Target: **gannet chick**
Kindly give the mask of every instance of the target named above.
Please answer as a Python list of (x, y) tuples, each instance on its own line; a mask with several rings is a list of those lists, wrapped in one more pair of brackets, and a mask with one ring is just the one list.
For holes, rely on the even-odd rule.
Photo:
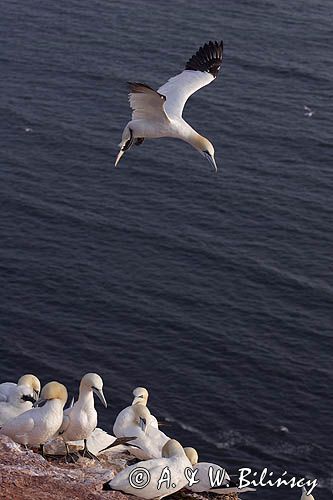
[(97, 458), (87, 449), (87, 439), (90, 437), (97, 425), (97, 413), (94, 406), (94, 393), (97, 395), (105, 407), (108, 407), (103, 392), (103, 380), (97, 373), (87, 373), (81, 380), (78, 399), (71, 408), (64, 410), (63, 421), (59, 433), (63, 438), (66, 448), (66, 456), (71, 457), (67, 443), (71, 441), (84, 440), (83, 456), (90, 458)]
[(16, 384), (12, 382), (6, 382), (0, 384), (0, 402), (8, 402), (11, 394), (15, 393), (18, 386), (22, 385), (26, 386), (30, 388), (33, 394), (35, 400), (37, 400), (39, 396), (41, 385), (39, 379), (35, 376), (31, 374), (26, 374), (21, 376)]
[(4, 424), (7, 421), (31, 409), (36, 401), (34, 397), (33, 392), (31, 388), (24, 385), (19, 385), (14, 388), (15, 390), (10, 391), (9, 396), (7, 401), (0, 402), (0, 426)]
[(150, 423), (155, 420), (153, 420), (149, 410), (144, 404), (136, 404), (131, 406), (125, 421), (122, 421), (120, 426), (117, 418), (113, 430), (116, 437), (124, 437), (135, 436), (135, 447), (129, 451), (136, 457), (142, 460), (161, 457), (162, 449), (165, 444), (170, 438)]
[(307, 496), (307, 491), (305, 487), (302, 487), (302, 493), (301, 500), (315, 500), (312, 494), (308, 495)]
[(201, 88), (214, 81), (217, 77), (222, 62), (223, 52), (223, 42), (210, 42), (202, 47), (190, 58), (182, 72), (170, 79), (156, 91), (144, 83), (130, 83), (129, 99), (132, 110), (132, 120), (128, 123), (123, 131), (120, 149), (115, 162), (115, 167), (123, 155), (133, 144), (140, 145), (145, 139), (165, 137), (171, 137), (180, 139), (190, 144), (211, 163), (213, 167), (217, 170), (214, 154), (214, 148), (210, 141), (196, 132), (182, 117), (183, 108), (189, 97)]
[[(161, 458), (153, 459), (147, 461), (143, 461), (126, 468), (119, 473), (111, 480), (103, 484), (103, 490), (116, 490), (128, 494), (138, 496), (145, 499), (162, 498), (178, 491), (188, 483), (184, 472), (187, 468), (191, 468), (191, 464), (185, 453), (183, 448), (178, 441), (171, 439), (163, 446)], [(143, 468), (149, 472), (150, 476), (150, 480), (147, 485), (139, 489), (132, 486), (136, 479), (135, 470)], [(169, 485), (167, 481), (159, 481), (161, 477), (162, 472), (167, 466), (171, 480)]]
[(38, 404), (45, 402), (44, 406), (31, 409), (6, 422), (0, 430), (0, 433), (8, 436), (18, 443), (35, 447), (40, 446), (43, 455), (44, 453), (44, 444), (57, 433), (62, 423), (63, 417), (63, 408), (67, 400), (67, 391), (65, 386), (55, 381), (52, 381), (45, 385), (42, 390)]

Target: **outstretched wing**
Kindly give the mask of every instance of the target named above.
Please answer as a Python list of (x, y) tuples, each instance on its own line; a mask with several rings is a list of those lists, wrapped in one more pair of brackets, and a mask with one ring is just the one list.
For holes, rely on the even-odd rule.
[(164, 109), (168, 116), (172, 116), (181, 117), (184, 106), (189, 97), (198, 90), (212, 82), (217, 76), (222, 63), (223, 53), (223, 42), (214, 42), (210, 41), (198, 50), (190, 59), (187, 63), (183, 72), (170, 79), (163, 85), (159, 88), (157, 92), (163, 94), (166, 98)]
[(164, 105), (166, 97), (145, 84), (139, 83), (129, 83), (130, 87), (129, 99), (130, 105), (133, 111), (132, 114), (132, 120), (137, 119), (154, 119), (161, 120), (162, 118), (169, 120), (165, 112)]

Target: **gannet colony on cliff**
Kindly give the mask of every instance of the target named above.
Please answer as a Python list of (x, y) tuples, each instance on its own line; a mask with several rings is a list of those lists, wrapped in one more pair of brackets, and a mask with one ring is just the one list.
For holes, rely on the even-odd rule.
[(235, 482), (222, 466), (208, 462), (199, 462), (198, 451), (192, 447), (184, 447), (177, 441), (160, 430), (158, 420), (151, 413), (147, 405), (149, 395), (146, 388), (138, 387), (133, 390), (134, 399), (131, 404), (119, 412), (113, 426), (114, 436), (97, 427), (98, 417), (95, 407), (94, 394), (98, 397), (103, 405), (107, 407), (103, 391), (103, 380), (97, 373), (87, 373), (82, 377), (76, 402), (72, 401), (68, 408), (64, 410), (68, 397), (66, 386), (56, 381), (51, 381), (41, 388), (39, 379), (31, 374), (22, 376), (16, 384), (7, 382), (0, 385), (0, 433), (10, 437), (14, 442), (39, 451), (47, 460), (48, 456), (69, 462), (76, 462), (81, 456), (98, 461), (99, 454), (125, 451), (135, 458), (127, 461), (127, 466), (114, 476), (110, 470), (110, 479), (101, 485), (101, 490), (115, 490), (141, 498), (150, 499), (162, 498), (183, 489), (190, 493), (211, 493), (222, 495), (255, 491), (254, 486), (275, 486), (286, 485), (303, 488), (301, 500), (315, 500), (311, 493), (316, 485), (316, 481), (292, 478), (288, 480), (281, 478), (275, 481), (270, 478), (264, 483), (265, 475), (271, 476), (265, 468), (258, 481), (244, 481), (245, 476), (249, 475), (249, 469), (239, 469)]

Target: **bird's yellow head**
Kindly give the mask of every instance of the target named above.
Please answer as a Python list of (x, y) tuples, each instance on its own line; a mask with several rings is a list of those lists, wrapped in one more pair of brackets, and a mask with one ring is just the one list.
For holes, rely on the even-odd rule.
[(198, 134), (197, 135), (196, 134), (191, 142), (191, 143), (211, 164), (214, 168), (216, 172), (217, 170), (217, 166), (215, 160), (215, 153), (214, 148), (210, 141), (204, 137)]
[(178, 441), (174, 439), (171, 439), (165, 443), (162, 449), (162, 457), (167, 458), (169, 458), (176, 455), (182, 455), (184, 454), (184, 450), (182, 446)]
[(22, 376), (19, 378), (17, 386), (23, 385), (32, 388), (35, 398), (38, 399), (41, 388), (41, 384), (39, 380), (35, 375), (31, 374), (26, 374)]
[(66, 401), (67, 401), (68, 395), (66, 387), (62, 384), (59, 383), (55, 381), (54, 381), (47, 383), (43, 388), (41, 392), (40, 402), (43, 401), (58, 399), (65, 405)]
[(133, 392), (134, 398), (132, 404), (133, 405), (137, 404), (141, 404), (146, 405), (148, 400), (148, 391), (146, 388), (142, 387), (138, 387), (133, 390)]
[(98, 395), (97, 396), (105, 407), (107, 407), (107, 403), (103, 393), (103, 381), (101, 377), (97, 374), (95, 373), (87, 373), (82, 377), (80, 385), (80, 391), (91, 390), (94, 394)]
[(184, 451), (187, 457), (193, 466), (197, 464), (198, 462), (198, 454), (196, 450), (194, 448), (190, 447), (186, 447), (185, 446)]

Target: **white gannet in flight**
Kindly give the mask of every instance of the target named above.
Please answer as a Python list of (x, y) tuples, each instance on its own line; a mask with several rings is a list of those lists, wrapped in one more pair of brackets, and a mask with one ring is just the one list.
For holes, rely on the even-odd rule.
[[(116, 437), (136, 437), (133, 443), (135, 447), (129, 449), (130, 453), (141, 460), (145, 460), (153, 458), (157, 458), (161, 457), (162, 449), (165, 444), (170, 438), (157, 428), (151, 425), (152, 417), (148, 408), (142, 404), (136, 404), (130, 407), (131, 410), (130, 415), (128, 415), (123, 426), (114, 425), (113, 430)], [(110, 448), (108, 447), (100, 451)]]
[[(183, 448), (178, 441), (172, 439), (165, 444), (162, 451), (162, 457), (140, 462), (126, 468), (120, 472), (112, 479), (103, 485), (103, 490), (116, 490), (128, 494), (138, 496), (145, 499), (162, 498), (178, 491), (184, 487), (188, 482), (184, 473), (185, 469), (191, 468), (191, 464), (186, 455)], [(165, 468), (168, 468), (171, 480), (169, 485), (167, 481), (159, 481)], [(143, 482), (149, 478), (151, 480), (143, 487)], [(136, 474), (136, 470), (141, 470), (143, 475)], [(144, 476), (143, 469), (146, 470), (146, 477)], [(136, 489), (133, 485), (140, 485)], [(160, 488), (157, 487), (160, 483)]]
[(18, 386), (23, 385), (31, 388), (31, 390), (36, 401), (38, 399), (41, 387), (39, 379), (35, 376), (31, 374), (26, 374), (21, 376), (16, 384), (12, 382), (6, 382), (0, 384), (0, 402), (5, 402), (9, 401), (9, 396), (15, 394)]
[(32, 446), (40, 446), (42, 454), (44, 455), (44, 444), (53, 437), (58, 431), (62, 423), (63, 417), (63, 408), (67, 400), (67, 391), (65, 386), (55, 381), (45, 384), (42, 390), (40, 399), (38, 400), (38, 404), (45, 402), (44, 406), (31, 409), (6, 422), (0, 429), (0, 434), (5, 434), (20, 444)]
[(305, 487), (303, 487), (302, 490), (302, 495), (300, 500), (315, 500), (312, 494), (308, 495), (307, 492), (307, 491)]
[[(125, 408), (120, 412), (116, 418), (115, 422), (113, 426), (113, 430), (114, 434), (118, 437), (125, 436), (124, 432), (128, 432), (128, 425), (132, 425), (133, 419), (135, 419), (134, 406), (138, 404), (146, 406), (147, 404), (149, 394), (146, 388), (138, 387), (133, 390), (133, 394), (134, 398), (132, 402), (132, 405)], [(158, 429), (158, 424), (157, 420), (154, 416), (150, 414), (149, 423), (154, 427)]]
[(7, 421), (31, 409), (36, 401), (32, 390), (30, 387), (23, 385), (14, 386), (14, 390), (10, 391), (7, 401), (0, 401), (0, 426), (4, 424)]
[(115, 162), (116, 166), (124, 153), (134, 144), (141, 145), (144, 139), (166, 137), (178, 138), (190, 144), (198, 151), (217, 169), (214, 154), (214, 148), (210, 141), (196, 132), (181, 116), (186, 102), (191, 95), (214, 80), (217, 76), (222, 63), (223, 51), (223, 42), (210, 42), (198, 50), (187, 62), (184, 71), (169, 80), (156, 91), (147, 85), (140, 83), (130, 83), (129, 103), (132, 109), (132, 119), (126, 126), (123, 132), (118, 155)]
[(84, 440), (83, 456), (90, 458), (97, 458), (87, 449), (87, 439), (91, 436), (97, 425), (97, 413), (94, 406), (94, 394), (96, 394), (106, 408), (108, 406), (103, 393), (103, 380), (97, 373), (88, 373), (83, 376), (80, 383), (78, 399), (72, 407), (66, 409), (63, 413), (63, 421), (59, 433), (63, 439), (66, 447), (66, 456), (71, 457), (67, 443), (71, 441)]

